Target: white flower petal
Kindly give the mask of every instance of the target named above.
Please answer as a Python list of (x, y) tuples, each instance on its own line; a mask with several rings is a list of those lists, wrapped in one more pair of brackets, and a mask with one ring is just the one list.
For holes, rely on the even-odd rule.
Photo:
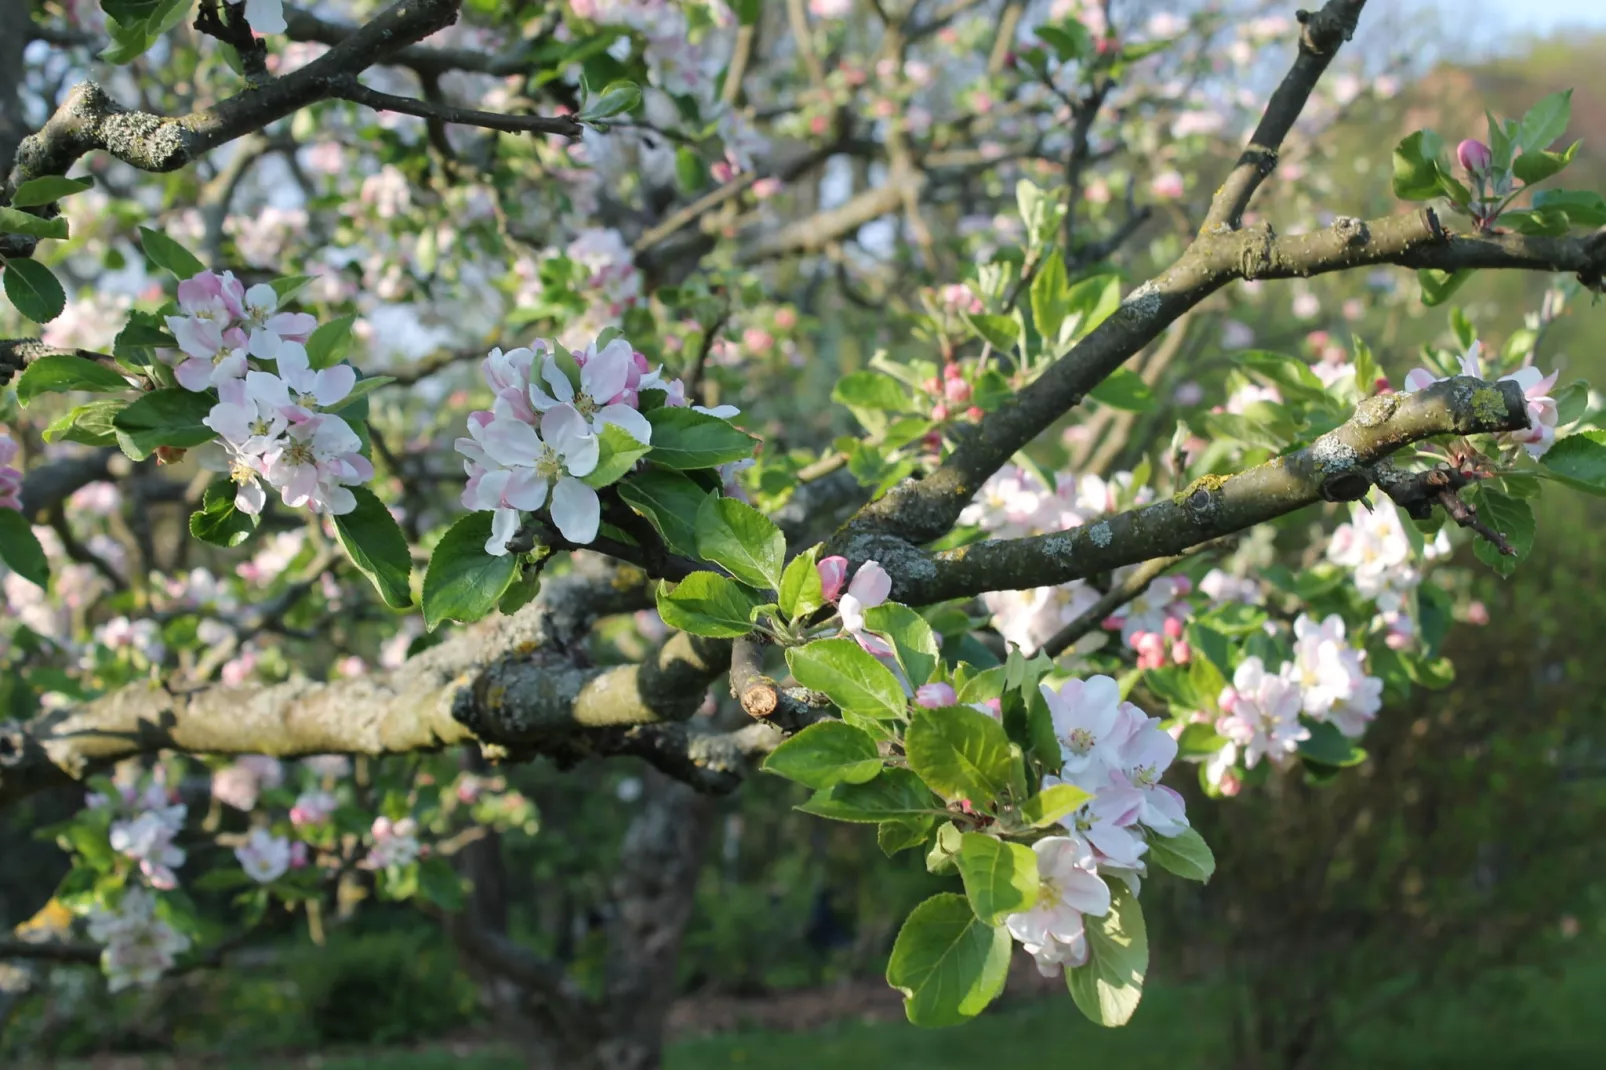
[(595, 539), (600, 523), (600, 501), (595, 491), (579, 480), (571, 477), (565, 477), (558, 480), (552, 492), (551, 513), (553, 520), (566, 540), (578, 544), (588, 544)]

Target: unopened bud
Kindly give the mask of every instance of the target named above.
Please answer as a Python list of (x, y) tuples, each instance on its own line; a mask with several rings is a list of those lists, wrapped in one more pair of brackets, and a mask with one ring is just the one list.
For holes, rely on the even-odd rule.
[(1477, 175), (1487, 172), (1492, 163), (1492, 155), (1489, 147), (1480, 141), (1473, 139), (1462, 140), (1457, 149), (1457, 158), (1461, 165), (1470, 173)]

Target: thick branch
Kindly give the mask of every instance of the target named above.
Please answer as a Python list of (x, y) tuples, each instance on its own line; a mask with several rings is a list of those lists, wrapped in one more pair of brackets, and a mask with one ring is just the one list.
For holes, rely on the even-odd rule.
[(42, 175), (63, 174), (84, 154), (99, 149), (138, 169), (160, 173), (179, 169), (211, 150), (329, 96), (339, 80), (353, 76), (390, 54), (455, 22), (458, 0), (399, 0), (309, 65), (179, 118), (129, 110), (110, 98), (98, 84), (88, 81), (73, 88), (42, 129), (25, 140), (18, 149), (5, 191), (7, 195), (23, 182)]
[(1354, 500), (1365, 495), (1375, 475), (1373, 466), (1405, 445), (1441, 434), (1499, 433), (1529, 427), (1524, 396), (1514, 382), (1489, 383), (1458, 376), (1414, 394), (1386, 394), (1363, 401), (1349, 421), (1306, 447), (1230, 477), (1205, 477), (1171, 498), (1088, 525), (1030, 538), (985, 541), (931, 555), (893, 536), (869, 535), (848, 539), (849, 560), (877, 559), (894, 575), (893, 597), (910, 604), (920, 605), (992, 591), (1056, 585), (1155, 558), (1178, 554), (1209, 540), (1232, 534), (1323, 500)]
[[(405, 67), (422, 76), (436, 77), (455, 70), (493, 75), (499, 77), (523, 73), (529, 69), (532, 42), (522, 41), (506, 52), (491, 54), (464, 48), (442, 48), (413, 44), (396, 50), (378, 61), (377, 65)], [(360, 29), (356, 26), (325, 20), (306, 10), (286, 6), (287, 37), (295, 41), (313, 42), (333, 46), (341, 45)]]

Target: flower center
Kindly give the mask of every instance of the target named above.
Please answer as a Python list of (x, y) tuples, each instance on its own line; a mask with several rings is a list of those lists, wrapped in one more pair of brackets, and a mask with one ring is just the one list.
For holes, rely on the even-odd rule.
[(1041, 879), (1037, 906), (1042, 908), (1051, 909), (1057, 908), (1063, 902), (1063, 894), (1057, 882), (1048, 878)]
[(1158, 782), (1158, 775), (1153, 765), (1136, 767), (1131, 773), (1131, 778), (1134, 785), (1143, 788), (1151, 788)]
[(563, 462), (559, 454), (550, 445), (543, 445), (541, 454), (536, 460), (534, 467), (537, 474), (545, 480), (550, 481), (556, 480), (564, 474)]
[(1094, 736), (1087, 728), (1075, 728), (1069, 734), (1066, 741), (1068, 748), (1078, 755), (1085, 755), (1094, 747), (1096, 740)]
[(575, 398), (573, 404), (580, 414), (588, 419), (592, 417), (601, 407), (588, 393), (578, 393)]
[(297, 442), (292, 444), (286, 451), (285, 456), (289, 463), (295, 465), (310, 465), (315, 463), (315, 456), (310, 444)]
[(271, 424), (266, 418), (259, 416), (250, 426), (253, 435), (258, 436), (265, 436), (269, 434), (271, 429)]
[(240, 484), (254, 483), (257, 478), (257, 472), (244, 461), (237, 459), (231, 463), (230, 476), (233, 481)]

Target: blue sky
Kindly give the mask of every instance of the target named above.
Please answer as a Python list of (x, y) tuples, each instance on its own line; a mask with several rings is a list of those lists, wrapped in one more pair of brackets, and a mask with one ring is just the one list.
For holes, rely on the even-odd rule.
[(1601, 0), (1521, 0), (1520, 3), (1498, 5), (1495, 9), (1496, 16), (1515, 28), (1524, 25), (1529, 25), (1538, 30), (1544, 30), (1560, 25), (1582, 25), (1606, 27), (1606, 3)]

